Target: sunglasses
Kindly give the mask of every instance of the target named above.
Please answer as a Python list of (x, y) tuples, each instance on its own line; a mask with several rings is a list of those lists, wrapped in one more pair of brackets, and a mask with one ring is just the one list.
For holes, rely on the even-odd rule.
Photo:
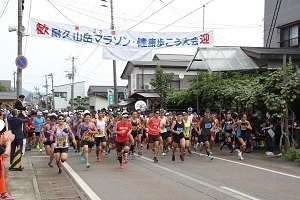
[(64, 118), (58, 118), (58, 120), (64, 120)]

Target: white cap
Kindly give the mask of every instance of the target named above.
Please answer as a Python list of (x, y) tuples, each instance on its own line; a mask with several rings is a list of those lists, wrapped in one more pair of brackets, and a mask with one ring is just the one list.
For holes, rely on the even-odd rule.
[(44, 114), (45, 112), (46, 114), (50, 112), (48, 110), (44, 110)]
[(37, 114), (38, 115), (42, 115), (42, 112), (38, 111)]
[(90, 111), (86, 110), (85, 110), (83, 114), (90, 113)]

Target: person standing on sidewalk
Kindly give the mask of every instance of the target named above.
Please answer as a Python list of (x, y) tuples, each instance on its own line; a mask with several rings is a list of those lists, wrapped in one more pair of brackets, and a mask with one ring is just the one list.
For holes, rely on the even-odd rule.
[(266, 155), (272, 156), (273, 154), (274, 156), (273, 139), (274, 135), (275, 135), (273, 130), (274, 124), (274, 122), (272, 118), (271, 119), (271, 115), (268, 111), (266, 114), (267, 119), (266, 122), (261, 125), (265, 134), (266, 138), (267, 150)]
[(3, 119), (2, 112), (0, 112), (0, 191), (1, 199), (9, 200), (13, 200), (13, 197), (9, 194), (6, 191), (5, 171), (4, 166), (5, 158), (10, 156), (11, 146), (11, 142), (15, 139), (15, 135), (12, 134), (11, 131), (7, 131), (8, 127), (7, 121), (4, 122)]
[(22, 117), (18, 117), (16, 116), (20, 113), (19, 112), (17, 109), (13, 109), (11, 112), (12, 117), (8, 118), (8, 124), (12, 133), (15, 135), (15, 138), (11, 145), (10, 163), (11, 165), (15, 154), (15, 152), (17, 147), (21, 149), (23, 149), (23, 139), (25, 138), (24, 135), (22, 128), (23, 128), (23, 124), (29, 121), (29, 117), (28, 117), (23, 109), (22, 114), (25, 118), (25, 119), (20, 118)]

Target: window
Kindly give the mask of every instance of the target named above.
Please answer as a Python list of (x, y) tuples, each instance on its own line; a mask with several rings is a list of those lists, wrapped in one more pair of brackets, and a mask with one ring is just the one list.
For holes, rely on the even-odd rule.
[(61, 93), (60, 94), (61, 98), (67, 98), (67, 92), (63, 92)]
[(56, 92), (54, 94), (55, 97), (59, 97), (60, 95), (60, 93)]
[(283, 28), (279, 31), (281, 31), (281, 36), (280, 40), (282, 40), (278, 43), (280, 43), (280, 47), (292, 47), (299, 46), (299, 24), (295, 25)]
[(178, 81), (174, 81), (170, 83), (170, 87), (176, 90), (180, 90), (180, 82)]

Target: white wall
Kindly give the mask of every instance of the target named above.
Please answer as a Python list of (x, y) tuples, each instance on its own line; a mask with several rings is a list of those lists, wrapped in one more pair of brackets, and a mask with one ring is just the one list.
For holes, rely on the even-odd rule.
[[(67, 92), (67, 94), (66, 98), (58, 97), (54, 97), (55, 101), (55, 109), (66, 109), (66, 108), (71, 106), (69, 103), (69, 102), (71, 98), (71, 84), (65, 84), (67, 85), (55, 86), (54, 87), (54, 92)], [(76, 98), (78, 96), (84, 97), (86, 96), (85, 87), (85, 82), (80, 82), (78, 83), (74, 83), (74, 98)]]
[(89, 96), (90, 104), (89, 106), (92, 107), (90, 106), (94, 106), (94, 109), (97, 110), (104, 108), (107, 108), (108, 106), (108, 102), (107, 98), (95, 95), (91, 96)]

